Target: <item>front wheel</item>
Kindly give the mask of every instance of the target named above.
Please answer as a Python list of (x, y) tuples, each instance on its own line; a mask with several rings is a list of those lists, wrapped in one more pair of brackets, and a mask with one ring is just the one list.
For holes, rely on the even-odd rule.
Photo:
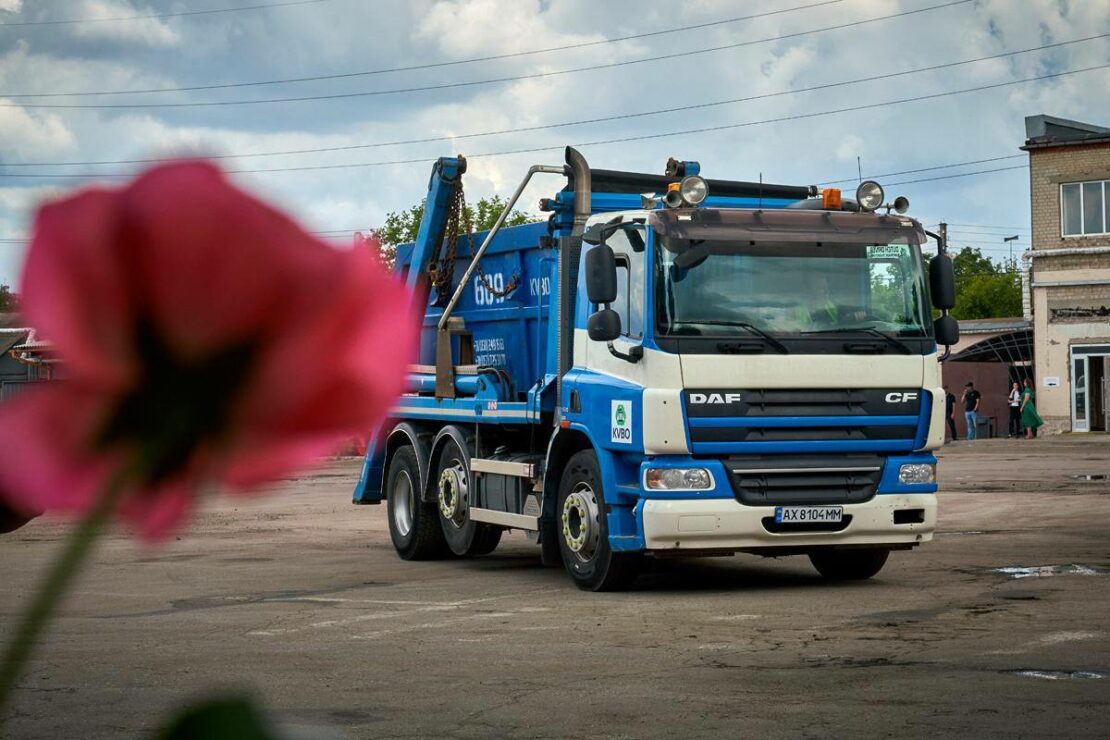
[(559, 534), (560, 551), (567, 571), (580, 589), (591, 591), (606, 591), (619, 590), (630, 586), (638, 574), (642, 559), (642, 553), (615, 553), (610, 549), (600, 470), (596, 455), (592, 450), (577, 452), (568, 462), (560, 484), (556, 508), (556, 529)]
[(884, 567), (889, 555), (889, 550), (879, 549), (854, 549), (852, 550), (823, 550), (809, 553), (809, 557), (813, 565), (821, 575), (830, 580), (866, 580), (877, 574)]

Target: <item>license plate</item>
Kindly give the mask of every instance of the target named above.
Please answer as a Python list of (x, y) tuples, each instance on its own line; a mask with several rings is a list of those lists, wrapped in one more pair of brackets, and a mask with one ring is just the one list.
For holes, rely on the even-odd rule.
[(837, 506), (798, 506), (786, 507), (780, 506), (775, 509), (775, 523), (811, 523), (820, 522), (837, 523), (842, 521), (843, 515), (843, 507)]

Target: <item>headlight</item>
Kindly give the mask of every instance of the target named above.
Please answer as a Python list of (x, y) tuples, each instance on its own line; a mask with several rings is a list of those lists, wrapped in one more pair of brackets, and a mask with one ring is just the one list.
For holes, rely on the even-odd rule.
[(901, 465), (899, 472), (899, 482), (902, 484), (927, 484), (935, 482), (935, 466), (932, 464), (913, 463)]
[(705, 468), (648, 468), (645, 474), (645, 487), (650, 490), (706, 490), (712, 488), (714, 484), (712, 474)]
[(706, 182), (703, 178), (696, 176), (690, 176), (683, 179), (680, 184), (680, 194), (685, 202), (693, 206), (701, 204), (706, 198), (708, 194), (708, 187)]
[(884, 192), (881, 186), (877, 182), (868, 180), (861, 183), (858, 187), (856, 193), (856, 199), (861, 209), (868, 212), (873, 211), (882, 206), (884, 199)]

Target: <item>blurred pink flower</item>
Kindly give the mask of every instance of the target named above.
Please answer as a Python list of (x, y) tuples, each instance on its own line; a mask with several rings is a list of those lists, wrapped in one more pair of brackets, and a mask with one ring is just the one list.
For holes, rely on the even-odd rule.
[(91, 189), (40, 208), (23, 276), (24, 315), (63, 359), (64, 380), (39, 386), (0, 406), (0, 490), (16, 510), (88, 510), (111, 476), (126, 464), (133, 473), (120, 511), (150, 538), (162, 537), (182, 521), (202, 483), (221, 483), (233, 490), (248, 490), (313, 461), (345, 437), (364, 433), (379, 421), (401, 389), (406, 366), (415, 351), (417, 325), (404, 289), (383, 271), (367, 247), (342, 251), (313, 238), (285, 215), (232, 186), (217, 168), (205, 162), (186, 161), (155, 167), (121, 190)]

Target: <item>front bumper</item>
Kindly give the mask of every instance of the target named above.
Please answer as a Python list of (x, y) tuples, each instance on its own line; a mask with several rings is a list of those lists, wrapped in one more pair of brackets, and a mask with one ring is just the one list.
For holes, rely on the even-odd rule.
[[(763, 523), (764, 518), (774, 518), (775, 506), (746, 506), (733, 499), (716, 498), (694, 499), (645, 499), (637, 506), (646, 550), (727, 550), (865, 545), (878, 546), (911, 546), (931, 540), (936, 526), (937, 506), (936, 495), (932, 493), (914, 494), (878, 494), (865, 503), (843, 505), (845, 516), (851, 515), (851, 520), (843, 530), (836, 532), (770, 532)], [(924, 511), (924, 521), (920, 523), (894, 524), (894, 511), (920, 509)]]

